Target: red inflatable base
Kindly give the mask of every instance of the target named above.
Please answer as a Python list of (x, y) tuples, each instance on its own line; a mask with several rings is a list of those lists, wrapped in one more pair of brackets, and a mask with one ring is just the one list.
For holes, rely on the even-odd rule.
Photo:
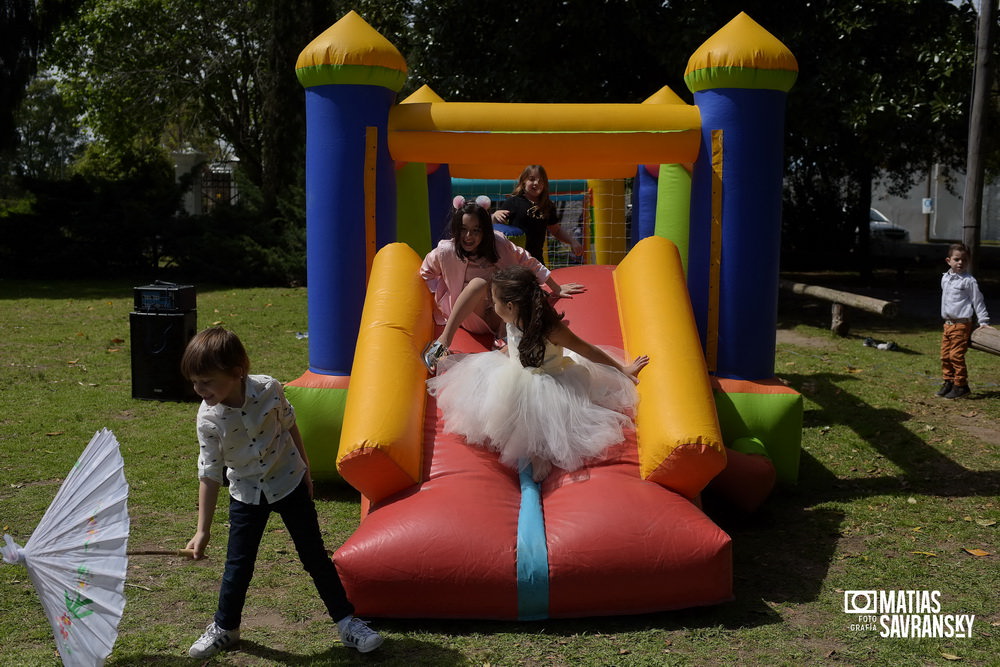
[[(517, 546), (521, 491), (517, 473), (499, 463), (495, 455), (466, 444), (462, 438), (442, 432), (438, 412), (432, 400), (426, 417), (425, 483), (372, 506), (358, 529), (335, 554), (338, 569), (359, 615), (380, 617), (518, 619)], [(732, 599), (732, 559), (730, 538), (693, 503), (676, 493), (639, 478), (634, 435), (600, 460), (572, 474), (556, 469), (541, 486), (548, 565), (548, 614), (550, 618), (633, 614), (714, 604)]]
[(746, 514), (756, 512), (772, 492), (776, 483), (776, 474), (774, 464), (763, 455), (744, 453), (727, 448), (727, 464), (725, 469), (711, 481), (705, 492), (719, 495), (728, 507)]

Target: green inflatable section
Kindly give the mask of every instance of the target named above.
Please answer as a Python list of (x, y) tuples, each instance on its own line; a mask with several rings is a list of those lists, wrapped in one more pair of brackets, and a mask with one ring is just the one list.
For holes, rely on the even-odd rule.
[(746, 454), (755, 454), (764, 456), (768, 456), (767, 451), (760, 439), (753, 437), (742, 437), (735, 440), (731, 445), (731, 449), (738, 452)]
[(425, 256), (432, 248), (431, 229), (429, 215), (429, 198), (427, 186), (427, 172), (426, 165), (422, 163), (408, 163), (396, 171), (397, 191), (397, 240), (410, 246), (418, 255)]
[(306, 88), (324, 85), (339, 84), (366, 85), (381, 86), (397, 92), (401, 89), (406, 78), (406, 72), (379, 66), (336, 64), (322, 64), (313, 66), (298, 68), (296, 74), (301, 85)]
[(687, 267), (689, 250), (691, 183), (691, 175), (681, 164), (664, 164), (659, 166), (659, 175), (657, 181), (657, 195), (654, 234), (669, 240), (677, 246), (685, 275), (687, 275)]
[(724, 441), (733, 449), (747, 448), (746, 453), (763, 453), (756, 448), (756, 444), (762, 445), (775, 467), (778, 482), (793, 484), (797, 482), (799, 465), (803, 411), (802, 396), (798, 394), (783, 393), (779, 394), (731, 393), (715, 391), (715, 399)]
[(296, 419), (307, 455), (309, 459), (312, 477), (315, 481), (338, 482), (343, 481), (337, 469), (337, 457), (347, 394), (347, 389), (301, 387), (287, 384), (284, 389), (288, 400), (296, 411)]
[(762, 69), (754, 67), (723, 66), (698, 69), (685, 75), (684, 79), (687, 86), (692, 93), (707, 89), (733, 88), (740, 89), (759, 89), (776, 90), (788, 92), (794, 84), (797, 78), (798, 72), (790, 70)]

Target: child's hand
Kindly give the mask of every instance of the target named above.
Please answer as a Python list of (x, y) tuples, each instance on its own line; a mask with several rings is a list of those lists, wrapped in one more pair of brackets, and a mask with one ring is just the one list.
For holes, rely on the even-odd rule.
[(649, 357), (645, 355), (641, 355), (633, 360), (631, 363), (623, 367), (623, 372), (631, 378), (634, 383), (638, 384), (637, 374), (649, 363)]
[(210, 534), (201, 532), (196, 532), (195, 536), (188, 542), (186, 548), (193, 551), (192, 559), (197, 560), (204, 558), (204, 552), (210, 538)]
[(505, 223), (509, 215), (509, 210), (495, 210), (492, 215), (492, 222)]
[(586, 289), (585, 285), (578, 283), (568, 283), (560, 286), (560, 291), (557, 297), (561, 298), (576, 294), (584, 293)]

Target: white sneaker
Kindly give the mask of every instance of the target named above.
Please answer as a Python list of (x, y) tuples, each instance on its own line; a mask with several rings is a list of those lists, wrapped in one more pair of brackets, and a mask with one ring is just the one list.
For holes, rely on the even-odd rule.
[(346, 647), (356, 648), (361, 653), (367, 653), (374, 650), (380, 646), (384, 641), (383, 637), (373, 630), (368, 627), (368, 622), (362, 620), (354, 616), (349, 622), (347, 626), (340, 634), (342, 642)]
[(230, 630), (225, 630), (220, 627), (213, 621), (206, 629), (204, 633), (189, 649), (189, 655), (194, 658), (207, 658), (214, 655), (223, 649), (227, 648), (238, 642), (240, 635), (240, 629)]

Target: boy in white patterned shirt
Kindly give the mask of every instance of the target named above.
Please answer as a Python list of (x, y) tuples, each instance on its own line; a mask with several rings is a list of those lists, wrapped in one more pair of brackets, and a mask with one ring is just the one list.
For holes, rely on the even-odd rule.
[(946, 261), (950, 268), (941, 278), (942, 291), (941, 316), (944, 322), (941, 344), (941, 359), (943, 383), (936, 395), (952, 400), (970, 394), (965, 356), (969, 346), (973, 329), (973, 314), (978, 321), (979, 327), (989, 326), (990, 321), (983, 296), (974, 277), (967, 272), (968, 249), (963, 243), (950, 244)]
[(286, 400), (280, 382), (266, 375), (249, 375), (250, 362), (239, 337), (219, 326), (199, 332), (188, 344), (181, 362), (181, 370), (203, 401), (198, 411), (197, 430), (201, 453), (198, 464), (200, 483), (197, 531), (186, 547), (201, 559), (210, 538), (210, 531), (224, 468), (230, 484), (230, 524), (227, 557), (215, 618), (189, 650), (190, 657), (207, 658), (239, 641), (242, 610), (253, 572), (259, 547), (271, 511), (280, 514), (306, 571), (310, 574), (331, 618), (336, 621), (343, 644), (366, 654), (381, 645), (382, 637), (357, 618), (323, 542), (314, 502), (308, 461), (295, 420), (294, 410)]

